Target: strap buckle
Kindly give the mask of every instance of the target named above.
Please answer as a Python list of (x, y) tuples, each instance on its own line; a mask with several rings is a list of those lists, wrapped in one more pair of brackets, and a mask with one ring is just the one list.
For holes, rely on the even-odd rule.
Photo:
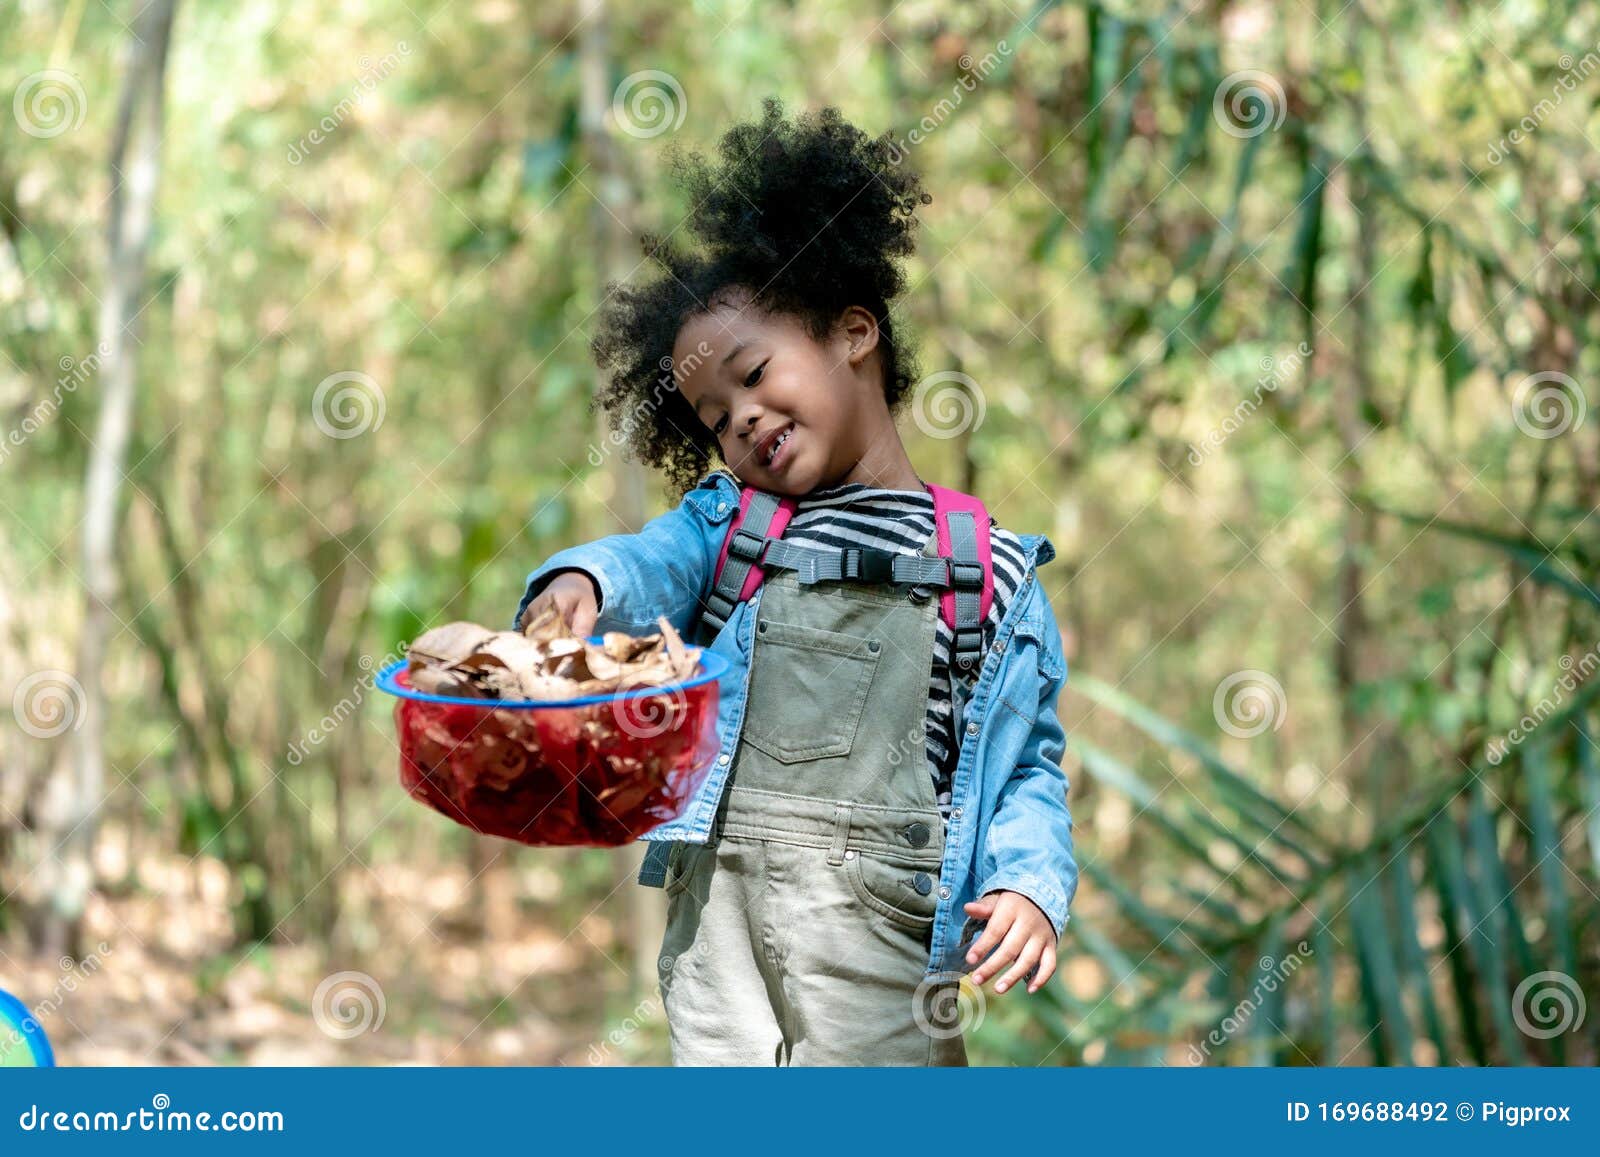
[(729, 545), (729, 554), (748, 562), (755, 563), (761, 559), (768, 541), (765, 537), (754, 534), (741, 526), (734, 533)]
[(952, 659), (956, 666), (965, 672), (969, 672), (979, 665), (983, 654), (982, 631), (977, 628), (957, 628), (954, 632)]
[(868, 547), (847, 547), (842, 550), (842, 577), (848, 580), (872, 583), (889, 583), (893, 581), (893, 565), (895, 554), (889, 551)]
[(736, 604), (716, 590), (712, 590), (702, 603), (701, 610), (702, 621), (707, 624), (712, 634), (720, 633), (724, 628)]
[(984, 578), (984, 571), (981, 564), (950, 560), (950, 566), (951, 586), (956, 588), (975, 589), (982, 589)]

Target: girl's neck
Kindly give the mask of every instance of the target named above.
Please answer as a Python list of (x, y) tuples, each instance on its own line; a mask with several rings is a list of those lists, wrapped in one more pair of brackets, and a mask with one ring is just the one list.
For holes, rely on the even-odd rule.
[(877, 488), (914, 491), (924, 489), (924, 485), (911, 461), (897, 432), (891, 428), (890, 435), (872, 441), (854, 467), (843, 476), (823, 484), (828, 488), (855, 483)]

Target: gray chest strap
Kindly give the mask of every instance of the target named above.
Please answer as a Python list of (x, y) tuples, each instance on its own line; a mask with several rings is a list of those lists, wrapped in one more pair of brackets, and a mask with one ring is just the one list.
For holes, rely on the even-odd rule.
[(752, 567), (792, 569), (802, 585), (831, 581), (851, 581), (953, 589), (955, 612), (952, 664), (965, 675), (976, 671), (982, 657), (981, 598), (985, 579), (977, 548), (977, 529), (974, 516), (966, 511), (945, 512), (951, 547), (950, 558), (906, 554), (867, 547), (825, 549), (789, 543), (767, 535), (780, 504), (776, 496), (762, 491), (752, 495), (743, 518), (729, 539), (727, 556), (707, 601), (702, 618), (709, 636), (720, 632), (739, 601)]

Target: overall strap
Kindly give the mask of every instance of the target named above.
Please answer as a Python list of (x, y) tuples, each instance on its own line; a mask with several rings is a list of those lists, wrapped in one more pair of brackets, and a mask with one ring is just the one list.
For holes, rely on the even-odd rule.
[(953, 663), (964, 673), (975, 671), (982, 657), (982, 628), (992, 604), (993, 580), (988, 514), (980, 499), (930, 483), (926, 487), (933, 499), (939, 558), (907, 555), (867, 547), (824, 550), (780, 541), (797, 507), (794, 501), (751, 487), (744, 488), (739, 512), (731, 523), (720, 552), (714, 581), (702, 618), (710, 635), (721, 631), (736, 605), (750, 598), (762, 582), (767, 568), (793, 569), (802, 584), (845, 580), (941, 587), (940, 615), (954, 633)]
[(764, 570), (759, 564), (768, 538), (780, 538), (796, 510), (796, 502), (747, 486), (743, 492), (739, 511), (731, 523), (719, 554), (713, 589), (709, 595), (702, 619), (711, 635), (720, 631), (736, 605), (751, 597), (764, 578)]
[(934, 500), (934, 516), (940, 556), (950, 559), (951, 586), (941, 597), (941, 615), (954, 632), (952, 663), (966, 674), (977, 669), (982, 656), (982, 628), (991, 608), (993, 596), (993, 575), (988, 513), (982, 502), (973, 496), (929, 483), (927, 487)]

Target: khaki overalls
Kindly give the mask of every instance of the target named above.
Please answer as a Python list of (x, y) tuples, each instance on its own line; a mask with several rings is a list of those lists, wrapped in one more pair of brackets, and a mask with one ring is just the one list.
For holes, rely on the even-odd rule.
[(791, 570), (768, 576), (758, 610), (744, 729), (708, 845), (672, 844), (667, 870), (668, 924), (658, 965), (676, 1065), (965, 1065), (954, 976), (925, 977), (944, 846), (942, 822), (923, 749), (928, 686), (938, 614), (937, 597), (885, 583), (843, 582), (802, 586)]

